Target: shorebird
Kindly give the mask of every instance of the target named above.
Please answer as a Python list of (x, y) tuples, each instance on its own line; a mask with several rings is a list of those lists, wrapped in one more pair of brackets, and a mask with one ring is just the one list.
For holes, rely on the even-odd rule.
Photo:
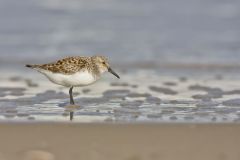
[(102, 74), (108, 71), (120, 79), (119, 75), (111, 69), (111, 68), (106, 57), (102, 56), (97, 56), (87, 57), (80, 56), (76, 57), (69, 57), (62, 59), (59, 60), (55, 62), (46, 64), (28, 64), (25, 66), (33, 69), (36, 70), (44, 75), (52, 82), (56, 84), (68, 87), (70, 87), (69, 91), (70, 99), (70, 105), (75, 105), (72, 93), (73, 87), (77, 87), (86, 86), (92, 84), (98, 80), (99, 79), (100, 79)]

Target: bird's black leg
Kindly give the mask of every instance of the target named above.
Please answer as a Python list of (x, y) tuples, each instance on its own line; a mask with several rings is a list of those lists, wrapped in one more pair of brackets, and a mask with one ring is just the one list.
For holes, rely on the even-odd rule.
[(73, 87), (71, 87), (69, 91), (70, 99), (70, 104), (73, 105), (75, 104), (74, 101), (72, 93)]

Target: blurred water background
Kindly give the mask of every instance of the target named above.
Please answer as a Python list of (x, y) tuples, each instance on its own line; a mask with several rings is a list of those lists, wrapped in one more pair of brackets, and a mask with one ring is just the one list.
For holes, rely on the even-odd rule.
[(240, 58), (240, 0), (140, 0), (90, 0), (92, 1), (81, 0), (0, 0), (0, 64), (6, 68), (13, 65), (15, 67), (22, 63), (31, 62), (45, 62), (65, 56), (80, 55), (90, 55), (101, 54), (110, 57), (112, 62), (122, 65), (126, 63), (141, 63), (145, 62), (149, 63), (172, 64), (200, 64), (237, 65)]

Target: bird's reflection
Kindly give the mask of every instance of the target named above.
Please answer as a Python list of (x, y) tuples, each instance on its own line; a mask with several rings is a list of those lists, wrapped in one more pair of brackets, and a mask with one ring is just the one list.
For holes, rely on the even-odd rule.
[(79, 108), (80, 110), (80, 106), (76, 105), (68, 105), (63, 108), (65, 108), (65, 112), (69, 113), (69, 118), (71, 122), (74, 118), (74, 111), (78, 110)]
[(70, 114), (70, 121), (72, 121), (74, 116), (74, 112), (72, 112), (74, 111), (70, 112), (69, 116)]

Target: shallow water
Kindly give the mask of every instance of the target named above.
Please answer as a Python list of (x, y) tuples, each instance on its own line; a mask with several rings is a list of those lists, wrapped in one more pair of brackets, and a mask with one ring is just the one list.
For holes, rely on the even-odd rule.
[(207, 122), (240, 122), (240, 112), (239, 108), (240, 104), (240, 90), (239, 77), (235, 75), (227, 74), (223, 76), (215, 74), (210, 76), (208, 73), (194, 76), (188, 73), (180, 76), (169, 70), (168, 74), (164, 74), (157, 71), (149, 70), (133, 70), (131, 71), (119, 71), (122, 78), (119, 80), (109, 74), (104, 75), (100, 81), (93, 85), (81, 88), (74, 88), (74, 94), (76, 106), (69, 105), (68, 89), (51, 83), (43, 76), (33, 71), (25, 77), (15, 72), (14, 75), (6, 73), (4, 78), (0, 78), (0, 120), (3, 122), (30, 122), (49, 121), (66, 122), (70, 121), (70, 113), (73, 112), (73, 122), (154, 122), (168, 123), (175, 122), (181, 123), (184, 122), (194, 123)]

